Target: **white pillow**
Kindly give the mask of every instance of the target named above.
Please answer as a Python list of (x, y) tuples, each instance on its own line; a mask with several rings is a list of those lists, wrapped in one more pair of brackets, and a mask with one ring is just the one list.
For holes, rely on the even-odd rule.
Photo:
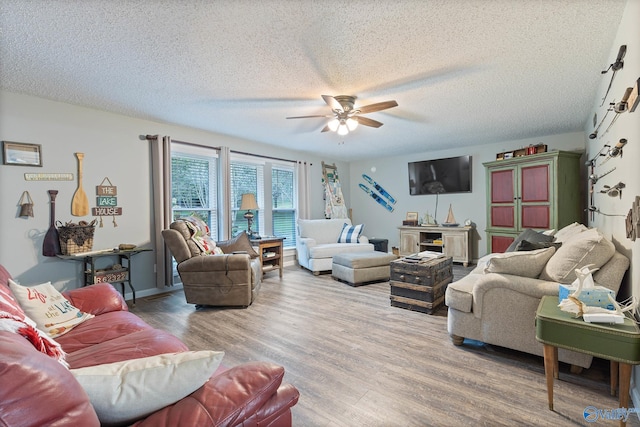
[(487, 264), (484, 269), (484, 273), (498, 273), (514, 275), (522, 277), (537, 278), (549, 260), (555, 252), (555, 247), (550, 247), (531, 251), (521, 252), (509, 252), (497, 255), (489, 259)]
[(34, 286), (28, 287), (22, 286), (9, 279), (10, 288), (18, 302), (29, 318), (36, 322), (37, 328), (45, 332), (50, 336), (55, 338), (67, 332), (77, 325), (95, 316), (93, 314), (85, 313), (75, 307), (49, 282)]
[(578, 233), (567, 239), (544, 267), (540, 275), (540, 279), (548, 281), (552, 281), (567, 284), (572, 283), (576, 278), (575, 270), (591, 264), (596, 268), (601, 267), (611, 259), (615, 252), (615, 245), (607, 239), (596, 229), (593, 228)]
[(225, 352), (209, 351), (188, 351), (179, 353), (170, 353), (137, 359), (70, 370), (87, 393), (100, 421), (103, 426), (124, 424), (128, 425), (184, 398), (204, 385), (217, 369)]
[(555, 239), (554, 242), (564, 242), (570, 238), (582, 232), (587, 230), (587, 227), (582, 224), (575, 222), (568, 225), (557, 231), (554, 235)]

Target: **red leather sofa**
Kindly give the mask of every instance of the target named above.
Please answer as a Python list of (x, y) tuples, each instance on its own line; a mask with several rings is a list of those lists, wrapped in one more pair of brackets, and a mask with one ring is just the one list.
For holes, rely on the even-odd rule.
[[(135, 426), (278, 426), (291, 426), (291, 407), (298, 402), (299, 392), (294, 386), (282, 383), (284, 368), (270, 363), (256, 362), (229, 368), (219, 368), (206, 384), (187, 397), (136, 422)], [(19, 334), (0, 330), (0, 426), (100, 426), (99, 421), (86, 393), (70, 371), (55, 359), (37, 350), (29, 341)], [(98, 284), (65, 292), (65, 297), (76, 307), (95, 316), (56, 339), (66, 353), (66, 359), (71, 369), (187, 350), (187, 346), (170, 333), (153, 328), (129, 311), (121, 295), (109, 284)], [(7, 283), (10, 276), (6, 269), (0, 265), (0, 301), (6, 308), (12, 294)]]

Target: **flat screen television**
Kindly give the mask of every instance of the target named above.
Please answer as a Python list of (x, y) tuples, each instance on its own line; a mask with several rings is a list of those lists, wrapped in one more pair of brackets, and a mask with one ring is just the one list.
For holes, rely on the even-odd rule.
[(413, 162), (408, 163), (408, 167), (410, 195), (440, 194), (445, 193), (456, 193), (471, 192), (471, 156), (454, 157)]

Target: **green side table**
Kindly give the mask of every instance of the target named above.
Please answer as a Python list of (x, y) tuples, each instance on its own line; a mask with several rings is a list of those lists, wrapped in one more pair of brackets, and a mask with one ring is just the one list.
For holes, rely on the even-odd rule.
[[(548, 397), (549, 409), (553, 411), (553, 388), (554, 378), (559, 378), (558, 361), (558, 347), (592, 355), (611, 361), (611, 395), (615, 396), (619, 378), (620, 408), (628, 408), (632, 365), (640, 364), (640, 328), (630, 319), (626, 318), (623, 324), (586, 323), (582, 318), (576, 318), (571, 314), (559, 309), (557, 296), (544, 296), (539, 305), (536, 315), (536, 339), (544, 345), (544, 363)], [(621, 420), (619, 425), (624, 426), (625, 422)]]

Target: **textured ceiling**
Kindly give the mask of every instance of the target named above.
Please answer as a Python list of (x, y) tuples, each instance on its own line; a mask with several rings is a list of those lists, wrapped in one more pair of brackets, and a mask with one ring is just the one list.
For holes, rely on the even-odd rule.
[[(583, 130), (602, 78), (600, 71), (614, 61), (612, 43), (625, 6), (625, 0), (393, 0), (310, 0), (142, 1), (120, 0), (54, 1), (0, 0), (0, 84), (3, 89), (137, 117), (192, 127), (344, 160), (428, 151)], [(366, 115), (385, 124), (378, 129), (361, 126), (345, 138), (331, 132), (320, 133), (327, 120), (322, 118), (286, 120), (287, 116), (329, 114), (322, 95), (357, 95), (356, 106), (394, 99), (399, 107)]]

